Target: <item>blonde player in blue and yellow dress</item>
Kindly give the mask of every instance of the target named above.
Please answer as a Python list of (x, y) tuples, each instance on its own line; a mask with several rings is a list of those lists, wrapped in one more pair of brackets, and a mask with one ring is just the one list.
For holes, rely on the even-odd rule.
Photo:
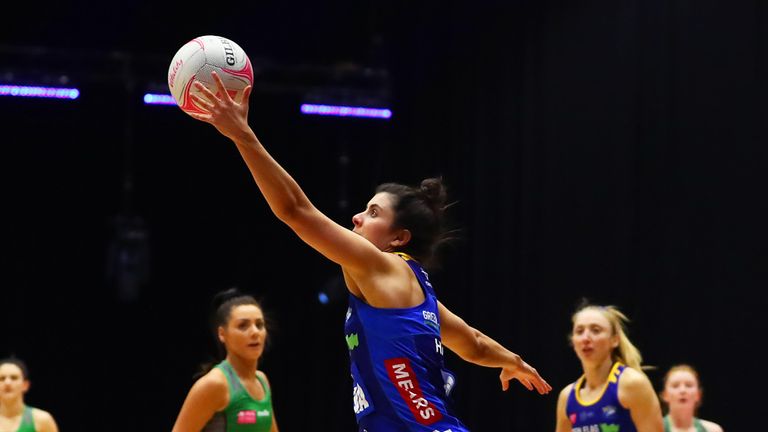
[(583, 374), (576, 382), (568, 385), (560, 393), (558, 398), (556, 432), (664, 432), (660, 404), (649, 379), (642, 371), (642, 358), (639, 351), (626, 336), (624, 329), (627, 317), (614, 306), (585, 305), (580, 307), (572, 317), (573, 326), (570, 338), (574, 350), (582, 364)]
[(278, 432), (272, 405), (270, 385), (265, 374), (258, 369), (258, 362), (263, 352), (267, 334), (265, 319), (260, 304), (251, 296), (232, 289), (215, 295), (213, 319), (217, 339), (224, 348), (226, 357), (195, 382), (187, 395), (173, 428), (173, 432)]
[(511, 380), (517, 380), (528, 389), (546, 395), (552, 388), (538, 373), (518, 355), (508, 350), (452, 313), (438, 301), (422, 265), (430, 260), (443, 232), (440, 224), (445, 203), (445, 192), (441, 179), (427, 179), (417, 187), (395, 184), (383, 184), (361, 212), (352, 218), (352, 230), (333, 221), (315, 207), (292, 177), (271, 157), (248, 124), (248, 102), (250, 87), (245, 90), (242, 104), (232, 100), (219, 77), (214, 75), (217, 87), (214, 93), (198, 82), (194, 83), (206, 99), (191, 96), (211, 114), (189, 114), (194, 118), (211, 124), (235, 143), (262, 194), (276, 217), (289, 226), (302, 240), (341, 268), (350, 301), (345, 328), (350, 357), (350, 370), (353, 380), (350, 396), (360, 431), (375, 432), (463, 432), (468, 429), (450, 412), (448, 394), (454, 379), (444, 368), (443, 345), (467, 361), (484, 366), (499, 368), (502, 388), (506, 390)]

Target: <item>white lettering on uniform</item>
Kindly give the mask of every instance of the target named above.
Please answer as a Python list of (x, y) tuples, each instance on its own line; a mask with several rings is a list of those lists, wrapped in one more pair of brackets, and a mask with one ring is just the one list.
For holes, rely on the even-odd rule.
[(403, 398), (407, 397), (418, 411), (419, 414), (425, 421), (437, 415), (433, 407), (430, 407), (430, 402), (420, 394), (413, 391), (410, 389), (415, 389), (416, 385), (410, 377), (410, 372), (406, 370), (408, 366), (404, 363), (397, 363), (388, 365), (392, 372), (396, 380), (395, 385), (408, 392), (406, 396), (402, 391)]
[(444, 352), (442, 344), (440, 340), (436, 338), (435, 337), (436, 352), (440, 353), (442, 356)]
[(399, 380), (399, 379), (408, 377), (410, 375), (406, 372), (404, 372), (406, 365), (401, 363), (402, 364), (393, 365), (393, 369), (395, 373), (396, 378)]
[(416, 404), (416, 405), (418, 408), (422, 408), (428, 406), (428, 401), (422, 397), (419, 398), (412, 401)]
[(359, 384), (356, 384), (353, 390), (353, 409), (356, 415), (368, 408), (369, 404), (366, 399), (363, 391)]
[(422, 311), (423, 315), (423, 319), (433, 322), (434, 324), (438, 324), (438, 322), (437, 315), (433, 312), (424, 310)]

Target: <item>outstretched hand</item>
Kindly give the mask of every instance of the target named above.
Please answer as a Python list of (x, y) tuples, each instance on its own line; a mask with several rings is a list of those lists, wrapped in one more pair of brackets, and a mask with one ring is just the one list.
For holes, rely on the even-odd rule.
[(216, 94), (196, 80), (193, 85), (204, 95), (205, 99), (195, 94), (190, 95), (195, 102), (207, 110), (208, 114), (190, 113), (193, 118), (213, 125), (221, 133), (232, 140), (236, 140), (244, 136), (244, 134), (252, 133), (248, 124), (249, 97), (253, 87), (249, 85), (244, 89), (241, 103), (235, 102), (227, 91), (223, 82), (216, 72), (211, 72), (217, 88)]
[(521, 360), (520, 364), (515, 368), (503, 368), (499, 376), (503, 391), (507, 391), (509, 387), (509, 381), (513, 379), (517, 380), (529, 390), (533, 390), (535, 388), (539, 394), (548, 394), (552, 389), (551, 385), (546, 382), (539, 374), (536, 370), (525, 362)]

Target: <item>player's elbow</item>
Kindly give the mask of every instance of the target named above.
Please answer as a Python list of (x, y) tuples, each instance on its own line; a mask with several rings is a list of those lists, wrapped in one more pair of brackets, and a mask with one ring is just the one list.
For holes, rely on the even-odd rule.
[(299, 226), (307, 219), (306, 216), (311, 208), (311, 205), (301, 203), (301, 202), (293, 200), (278, 205), (272, 206), (272, 210), (276, 217), (283, 222), (293, 228)]
[(482, 364), (485, 359), (487, 358), (490, 351), (490, 347), (480, 331), (472, 329), (471, 334), (467, 336), (464, 345), (464, 349), (462, 353), (462, 358), (467, 361), (478, 364)]

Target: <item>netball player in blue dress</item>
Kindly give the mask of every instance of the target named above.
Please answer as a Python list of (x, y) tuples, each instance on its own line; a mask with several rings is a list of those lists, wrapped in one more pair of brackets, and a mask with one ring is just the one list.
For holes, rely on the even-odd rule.
[(311, 247), (342, 267), (343, 276), (350, 295), (345, 327), (345, 335), (350, 354), (353, 386), (350, 392), (360, 431), (376, 432), (389, 431), (461, 432), (468, 429), (448, 410), (447, 395), (455, 378), (444, 368), (443, 347), (449, 348), (465, 360), (484, 366), (500, 368), (501, 387), (506, 390), (510, 380), (518, 380), (527, 388), (546, 395), (551, 389), (550, 385), (518, 355), (508, 350), (452, 313), (438, 301), (422, 264), (431, 257), (434, 247), (441, 237), (440, 222), (445, 196), (442, 182), (429, 178), (416, 188), (395, 184), (382, 184), (361, 213), (353, 217), (353, 230), (341, 226), (319, 211), (310, 201), (296, 182), (268, 153), (247, 123), (249, 88), (245, 92), (242, 104), (235, 103), (225, 90), (219, 77), (215, 76), (217, 95), (198, 83), (194, 83), (208, 100), (197, 97), (195, 101), (208, 108), (209, 114), (191, 114), (194, 118), (209, 123), (234, 142), (273, 213)]
[(563, 389), (558, 397), (556, 432), (663, 432), (663, 427), (660, 404), (650, 381), (642, 370), (640, 352), (625, 335), (624, 324), (628, 321), (625, 315), (613, 306), (584, 305), (572, 316), (573, 326), (570, 338), (575, 352), (582, 364), (583, 374), (575, 383), (570, 384)]

